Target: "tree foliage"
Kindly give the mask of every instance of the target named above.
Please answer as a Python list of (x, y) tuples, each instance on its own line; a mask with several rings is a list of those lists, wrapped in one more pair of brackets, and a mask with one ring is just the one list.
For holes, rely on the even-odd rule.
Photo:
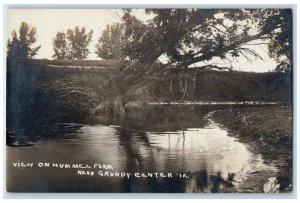
[(25, 22), (22, 22), (19, 28), (19, 36), (16, 31), (12, 31), (12, 38), (8, 39), (7, 48), (7, 57), (12, 60), (24, 60), (33, 58), (37, 53), (41, 46), (33, 47), (33, 46), (37, 40), (36, 35), (36, 28), (29, 25)]
[(107, 25), (105, 30), (102, 33), (96, 45), (96, 53), (98, 57), (105, 59), (120, 59), (124, 56), (123, 52), (124, 46), (124, 37), (123, 30), (124, 26), (119, 23), (115, 23), (117, 24)]
[(87, 33), (85, 27), (80, 28), (77, 26), (73, 29), (69, 29), (65, 32), (58, 32), (53, 40), (53, 47), (54, 53), (53, 57), (59, 59), (77, 59), (79, 60), (86, 59), (89, 53), (89, 49), (88, 48), (90, 41), (91, 43), (93, 31), (91, 30)]
[(155, 38), (157, 34), (151, 30), (151, 26), (148, 26), (143, 22), (132, 15), (130, 10), (125, 10), (124, 14), (122, 18), (124, 26), (125, 32), (124, 31), (125, 44), (123, 52), (125, 57), (130, 59), (131, 60), (139, 60), (143, 62), (150, 60), (152, 54), (157, 52), (156, 48), (157, 42), (155, 42)]
[(66, 33), (62, 32), (57, 32), (57, 33), (54, 39), (53, 40), (53, 45), (54, 55), (51, 57), (53, 57), (60, 60), (67, 59), (71, 59), (70, 51), (70, 47), (67, 40)]
[(277, 24), (278, 28), (269, 33), (270, 40), (269, 47), (270, 53), (270, 57), (273, 57), (279, 63), (277, 67), (276, 66), (276, 70), (280, 71), (284, 71), (291, 70), (292, 66), (292, 14), (291, 10), (286, 9), (274, 12), (273, 16), (269, 18), (266, 24)]
[(74, 30), (70, 29), (67, 32), (67, 37), (70, 42), (71, 56), (75, 59), (86, 59), (88, 55), (89, 52), (88, 47), (89, 43), (91, 42), (92, 36), (93, 31), (91, 30), (87, 34), (85, 27), (84, 27), (80, 29), (77, 25)]
[[(255, 42), (255, 45), (268, 43), (269, 47), (269, 54), (279, 62), (284, 60), (282, 63), (290, 66), (292, 53), (291, 9), (146, 9), (145, 13), (155, 15), (151, 20), (146, 23), (142, 22), (132, 15), (130, 10), (126, 10), (123, 16), (123, 20), (125, 27), (125, 35), (128, 40), (125, 53), (130, 59), (143, 61), (154, 62), (159, 56), (166, 55), (171, 65), (179, 65), (185, 68), (200, 62), (208, 62), (215, 58), (219, 58), (231, 62), (237, 58), (243, 56), (250, 61), (254, 58), (261, 58), (254, 48), (252, 48), (250, 42)], [(202, 65), (203, 69), (210, 66)]]

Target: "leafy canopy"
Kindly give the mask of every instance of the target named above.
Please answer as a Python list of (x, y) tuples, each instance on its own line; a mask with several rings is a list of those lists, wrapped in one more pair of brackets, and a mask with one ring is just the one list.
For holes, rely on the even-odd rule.
[[(146, 23), (139, 20), (128, 9), (124, 11), (123, 19), (125, 30), (126, 44), (124, 54), (132, 60), (137, 60), (152, 63), (164, 54), (168, 59), (170, 64), (175, 65), (179, 65), (184, 68), (202, 62), (209, 62), (214, 58), (218, 58), (231, 62), (241, 55), (250, 61), (254, 58), (261, 58), (259, 54), (251, 47), (261, 44), (268, 44), (270, 56), (274, 58), (280, 63), (285, 64), (286, 69), (291, 69), (292, 45), (292, 13), (290, 9), (146, 9), (145, 13), (154, 16), (151, 20)], [(203, 64), (200, 68), (211, 67)]]
[(8, 39), (7, 48), (7, 56), (9, 59), (16, 60), (24, 60), (33, 58), (37, 53), (41, 46), (33, 47), (33, 46), (37, 40), (36, 35), (36, 28), (29, 25), (25, 22), (22, 22), (19, 28), (19, 34), (15, 31), (12, 32), (12, 38)]
[(102, 33), (98, 40), (98, 42), (96, 45), (96, 53), (98, 57), (105, 59), (122, 59), (123, 55), (124, 43), (124, 35), (123, 31), (124, 29), (123, 25), (119, 23), (116, 23), (111, 25), (107, 25), (105, 30)]
[(88, 33), (85, 28), (85, 27), (80, 28), (77, 26), (73, 29), (69, 29), (65, 32), (58, 32), (53, 40), (53, 47), (54, 53), (53, 57), (57, 59), (76, 59), (80, 60), (82, 59), (86, 59), (89, 53), (89, 49), (88, 48), (90, 41), (91, 43), (93, 31), (91, 29)]
[(66, 33), (62, 32), (58, 32), (53, 40), (52, 46), (53, 44), (54, 55), (52, 57), (60, 60), (69, 59), (72, 57), (70, 53), (70, 47), (67, 40)]

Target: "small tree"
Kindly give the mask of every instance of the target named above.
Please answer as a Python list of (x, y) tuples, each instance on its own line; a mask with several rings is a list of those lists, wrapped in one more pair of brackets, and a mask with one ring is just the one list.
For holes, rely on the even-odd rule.
[(58, 59), (64, 59), (62, 60), (69, 59), (86, 59), (89, 53), (88, 46), (91, 41), (93, 31), (91, 30), (87, 34), (85, 27), (81, 28), (80, 29), (77, 25), (74, 29), (68, 29), (65, 33), (64, 31), (60, 32), (59, 31), (53, 39), (53, 45), (54, 55), (51, 57)]
[(91, 42), (92, 36), (93, 31), (91, 30), (87, 34), (85, 27), (84, 27), (80, 29), (77, 25), (74, 30), (71, 29), (67, 30), (67, 39), (69, 40), (70, 44), (70, 54), (72, 59), (86, 59), (87, 57), (89, 52), (88, 47), (89, 43)]
[(118, 23), (111, 25), (107, 25), (106, 28), (102, 33), (102, 34), (98, 40), (98, 42), (96, 45), (96, 53), (98, 57), (105, 59), (120, 59), (123, 57), (123, 53), (124, 37), (123, 32), (124, 26), (119, 23)]
[(70, 51), (70, 47), (68, 42), (67, 39), (66, 34), (63, 32), (58, 32), (53, 40), (53, 49), (55, 53), (54, 54), (52, 57), (60, 60), (69, 59), (71, 59)]
[(7, 48), (7, 55), (8, 59), (15, 60), (24, 60), (33, 58), (41, 47), (42, 46), (32, 47), (33, 45), (36, 41), (36, 28), (29, 26), (26, 22), (22, 22), (19, 29), (19, 37), (15, 30), (12, 33), (12, 39), (8, 39)]

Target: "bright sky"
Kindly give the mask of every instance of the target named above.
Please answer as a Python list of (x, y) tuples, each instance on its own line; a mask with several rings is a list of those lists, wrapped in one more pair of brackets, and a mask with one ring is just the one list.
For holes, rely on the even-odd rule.
[[(18, 30), (22, 20), (37, 28), (37, 40), (36, 45), (40, 45), (42, 46), (37, 55), (36, 58), (46, 58), (51, 59), (52, 55), (53, 55), (52, 40), (58, 31), (61, 31), (79, 26), (80, 27), (85, 26), (87, 30), (92, 29), (94, 33), (90, 47), (90, 54), (88, 59), (97, 59), (95, 52), (95, 45), (99, 37), (107, 24), (120, 21), (120, 17), (122, 14), (122, 10), (118, 9), (8, 9), (7, 24), (7, 36), (10, 37), (13, 30)], [(251, 63), (242, 57), (239, 58), (232, 64), (234, 69), (242, 71), (265, 72), (272, 70), (276, 67), (276, 62), (268, 56), (268, 51), (265, 45), (253, 47), (261, 56), (265, 60), (255, 60)], [(148, 16), (143, 14), (143, 9), (134, 10), (134, 14), (138, 16), (141, 20), (145, 20), (149, 18)], [(221, 63), (223, 61), (217, 61)]]

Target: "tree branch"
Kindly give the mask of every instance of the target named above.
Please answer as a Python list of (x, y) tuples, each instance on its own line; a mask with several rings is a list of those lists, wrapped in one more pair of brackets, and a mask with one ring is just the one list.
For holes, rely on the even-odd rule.
[(250, 37), (244, 38), (229, 45), (224, 47), (221, 51), (217, 50), (213, 52), (209, 52), (197, 57), (192, 58), (192, 59), (185, 63), (186, 66), (188, 66), (195, 63), (207, 60), (209, 60), (213, 57), (216, 56), (221, 53), (225, 53), (229, 51), (233, 50), (237, 47), (247, 43), (248, 42), (259, 39), (261, 37), (267, 34), (269, 32), (267, 31), (263, 31), (259, 33)]

